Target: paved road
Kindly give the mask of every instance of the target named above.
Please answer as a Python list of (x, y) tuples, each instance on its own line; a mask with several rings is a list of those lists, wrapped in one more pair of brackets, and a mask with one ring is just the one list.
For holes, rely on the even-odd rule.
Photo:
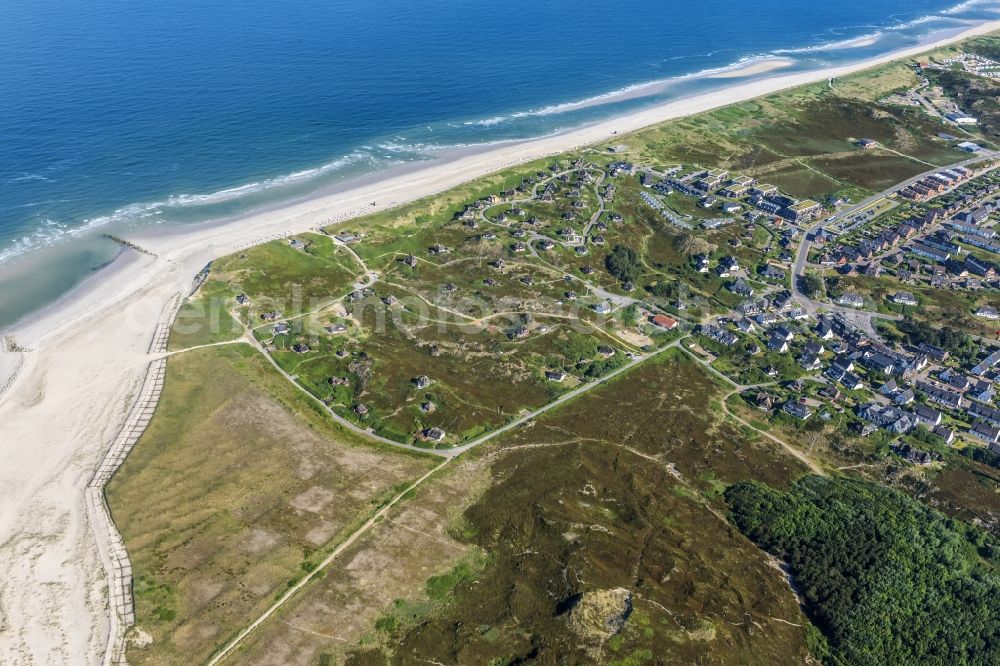
[(844, 219), (882, 198), (891, 195), (932, 174), (949, 168), (970, 166), (970, 165), (1000, 156), (1000, 151), (984, 151), (973, 156), (954, 163), (929, 169), (876, 194), (870, 196), (858, 203), (848, 206), (823, 222), (827, 223), (836, 219)]
[(835, 219), (845, 219), (856, 212), (863, 209), (882, 198), (889, 196), (931, 174), (945, 169), (960, 166), (968, 166), (1000, 155), (999, 151), (986, 151), (975, 156), (946, 166), (933, 168), (873, 195), (856, 204), (847, 207), (831, 217), (804, 228), (803, 235), (798, 248), (792, 274), (792, 291), (794, 296), (802, 302), (809, 313), (814, 315), (821, 308), (827, 311), (841, 313), (861, 327), (869, 335), (879, 338), (872, 323), (873, 317), (891, 320), (901, 320), (899, 316), (880, 313), (873, 313), (815, 300), (805, 295), (801, 290), (799, 279), (804, 275), (811, 242), (808, 237), (813, 230), (828, 224)]

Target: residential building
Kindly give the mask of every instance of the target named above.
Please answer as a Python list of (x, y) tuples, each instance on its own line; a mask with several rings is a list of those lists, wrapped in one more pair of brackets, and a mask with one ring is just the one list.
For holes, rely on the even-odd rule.
[(945, 118), (949, 121), (957, 125), (974, 125), (978, 123), (978, 120), (974, 117), (961, 112), (953, 112), (945, 115)]
[(978, 317), (990, 320), (996, 320), (1000, 319), (1000, 313), (996, 307), (988, 306), (981, 306), (976, 310), (975, 315)]
[(817, 202), (807, 199), (790, 205), (780, 211), (780, 214), (787, 219), (796, 222), (813, 219), (821, 213), (822, 209), (821, 205)]
[(972, 402), (968, 410), (968, 414), (984, 421), (992, 425), (1000, 426), (1000, 410), (983, 403)]
[(913, 412), (918, 422), (927, 426), (933, 428), (941, 424), (942, 416), (941, 412), (925, 405), (919, 404), (913, 408)]
[(915, 306), (919, 303), (913, 293), (901, 291), (893, 295), (892, 300), (893, 303), (909, 306)]
[(893, 452), (910, 462), (920, 465), (928, 465), (940, 459), (940, 455), (922, 450), (903, 442), (898, 442), (890, 448)]
[(788, 327), (783, 325), (779, 325), (772, 331), (772, 335), (780, 338), (786, 341), (792, 341), (794, 338), (794, 334)]
[(650, 319), (652, 324), (658, 327), (669, 331), (677, 327), (678, 321), (675, 319), (665, 315), (657, 314)]
[(932, 432), (943, 439), (946, 445), (950, 445), (953, 443), (955, 435), (953, 430), (942, 425), (939, 425), (933, 428)]
[(754, 293), (754, 289), (744, 280), (741, 278), (736, 280), (728, 285), (729, 290), (736, 294), (746, 297), (751, 297)]
[(812, 410), (805, 404), (790, 400), (783, 405), (782, 410), (794, 417), (803, 420), (808, 419), (812, 414)]
[(856, 293), (850, 292), (845, 293), (837, 299), (837, 304), (846, 307), (859, 308), (863, 308), (864, 304), (864, 300), (863, 297)]
[(821, 367), (821, 363), (819, 359), (816, 355), (806, 352), (801, 355), (798, 362), (803, 369), (811, 372), (817, 370)]
[(768, 339), (767, 344), (768, 349), (781, 353), (786, 353), (789, 348), (787, 341), (781, 337), (772, 334)]
[(916, 426), (916, 419), (909, 413), (897, 407), (891, 406), (883, 406), (876, 403), (870, 403), (859, 408), (858, 415), (861, 419), (871, 422), (877, 426), (898, 434), (904, 434)]
[(989, 370), (995, 366), (1000, 365), (1000, 348), (991, 353), (982, 361), (972, 369), (972, 374), (982, 376), (986, 374)]
[(445, 431), (440, 428), (434, 427), (423, 429), (422, 434), (423, 438), (430, 441), (439, 442), (444, 440), (446, 436)]
[(1000, 428), (992, 426), (982, 422), (976, 422), (972, 427), (969, 434), (983, 441), (989, 445), (991, 450), (995, 450), (996, 446), (1000, 443)]
[(935, 403), (943, 405), (949, 408), (956, 409), (962, 406), (962, 398), (961, 394), (950, 391), (921, 380), (917, 382), (917, 389), (927, 395), (928, 399)]
[(984, 379), (976, 379), (967, 394), (972, 399), (985, 403), (991, 403), (995, 395), (995, 390), (992, 382)]

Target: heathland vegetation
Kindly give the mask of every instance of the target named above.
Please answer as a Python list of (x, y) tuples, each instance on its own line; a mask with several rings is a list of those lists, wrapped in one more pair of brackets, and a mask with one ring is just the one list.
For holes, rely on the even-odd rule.
[[(791, 201), (808, 198), (824, 216), (917, 174), (964, 158), (922, 109), (877, 101), (920, 80), (911, 65), (895, 64), (673, 121), (602, 145), (508, 169), (424, 200), (214, 260), (173, 327), (165, 390), (152, 423), (108, 490), (108, 500), (133, 559), (137, 619), (128, 648), (129, 663), (188, 663), (209, 658), (305, 577), (310, 580), (233, 648), (231, 663), (696, 663), (988, 663), (998, 617), (992, 532), (1000, 521), (1000, 478), (983, 446), (961, 456), (926, 426), (899, 439), (867, 426), (854, 414), (889, 377), (860, 367), (850, 388), (820, 374), (856, 330), (817, 334), (814, 316), (858, 283), (869, 305), (899, 278), (834, 277), (814, 262), (799, 282), (800, 306), (758, 307), (757, 300), (793, 300), (795, 254), (815, 221), (762, 213), (745, 193), (702, 197), (694, 184), (718, 176), (718, 191), (752, 182)], [(938, 346), (963, 363), (984, 357), (964, 328), (925, 325), (990, 299), (995, 290), (935, 296), (922, 286), (911, 289), (928, 307), (880, 308), (883, 338), (909, 347)], [(900, 453), (900, 443), (930, 449), (919, 469)], [(917, 204), (894, 201), (893, 216), (917, 214)], [(316, 567), (341, 544), (344, 549), (326, 570)], [(871, 315), (861, 312), (866, 334), (877, 335)], [(858, 147), (862, 136), (879, 142), (872, 150)], [(970, 428), (950, 413), (946, 424)]]

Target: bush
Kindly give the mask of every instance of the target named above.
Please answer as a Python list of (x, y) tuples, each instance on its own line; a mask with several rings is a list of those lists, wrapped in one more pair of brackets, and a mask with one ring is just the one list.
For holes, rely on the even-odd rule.
[(1000, 469), (1000, 455), (997, 454), (987, 449), (973, 446), (968, 446), (960, 449), (960, 454), (975, 461), (989, 466), (995, 468)]
[(823, 280), (815, 274), (809, 273), (799, 277), (799, 282), (801, 290), (808, 297), (812, 298), (821, 292), (823, 285)]
[(620, 281), (625, 282), (634, 281), (642, 273), (642, 268), (638, 254), (631, 248), (617, 244), (605, 260), (606, 267), (610, 274)]
[(910, 318), (906, 318), (900, 321), (896, 322), (896, 326), (907, 338), (911, 344), (916, 345), (923, 343), (938, 347), (963, 358), (971, 359), (978, 352), (979, 348), (971, 336), (964, 332), (947, 326), (935, 327), (925, 323), (917, 322)]

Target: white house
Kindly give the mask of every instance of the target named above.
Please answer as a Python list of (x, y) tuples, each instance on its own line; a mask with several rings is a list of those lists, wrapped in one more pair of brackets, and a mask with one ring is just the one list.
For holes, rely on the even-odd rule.
[(982, 306), (975, 312), (975, 316), (991, 320), (996, 320), (1000, 319), (1000, 314), (996, 307), (988, 306)]

